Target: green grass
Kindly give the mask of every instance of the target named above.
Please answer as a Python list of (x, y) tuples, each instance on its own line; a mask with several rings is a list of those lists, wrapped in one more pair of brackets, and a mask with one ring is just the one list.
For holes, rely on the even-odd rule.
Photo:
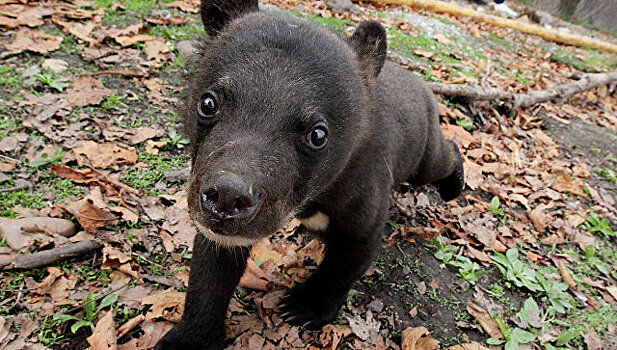
[(138, 156), (139, 161), (146, 163), (148, 166), (147, 168), (135, 167), (130, 167), (121, 181), (132, 187), (145, 190), (148, 195), (154, 196), (158, 195), (158, 191), (153, 187), (157, 182), (162, 179), (164, 172), (179, 169), (187, 165), (188, 155), (172, 156), (170, 157), (162, 155), (151, 155), (141, 151)]
[(149, 34), (155, 36), (160, 37), (173, 42), (194, 38), (198, 38), (206, 36), (203, 26), (199, 23), (195, 21), (190, 21), (185, 24), (181, 25), (160, 25), (150, 26), (150, 30)]
[(353, 26), (357, 23), (347, 19), (341, 20), (333, 17), (327, 18), (310, 14), (305, 15), (298, 12), (290, 12), (291, 15), (294, 15), (305, 19), (323, 26), (329, 29), (340, 33), (344, 32), (346, 28), (350, 26)]
[[(458, 59), (452, 57), (446, 53), (452, 50), (450, 48), (434, 40), (421, 35), (417, 36), (409, 35), (394, 29), (387, 29), (388, 39), (388, 44), (389, 48), (401, 55), (418, 60), (419, 61), (427, 62), (432, 65), (438, 65), (442, 63), (460, 63)], [(421, 50), (435, 53), (435, 58), (440, 59), (440, 63), (433, 60), (429, 60), (415, 54), (413, 50)]]
[[(0, 193), (0, 203), (3, 203), (0, 207), (0, 216), (13, 218), (16, 217), (16, 213), (11, 208), (15, 206), (21, 206), (26, 208), (39, 209), (44, 207), (49, 203), (39, 194), (29, 193), (24, 189)], [(13, 181), (7, 181), (1, 184), (0, 183), (0, 188), (9, 188), (14, 187)]]
[(21, 75), (21, 70), (15, 69), (10, 67), (6, 65), (0, 65), (0, 87), (5, 88), (11, 88), (18, 87), (21, 83), (22, 80)]

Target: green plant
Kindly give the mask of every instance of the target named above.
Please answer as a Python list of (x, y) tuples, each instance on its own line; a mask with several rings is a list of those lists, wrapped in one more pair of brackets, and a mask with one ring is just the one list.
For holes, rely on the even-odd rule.
[(102, 102), (101, 106), (103, 109), (110, 110), (117, 110), (128, 107), (125, 103), (127, 99), (127, 95), (125, 94), (119, 95), (111, 94)]
[(517, 327), (513, 328), (508, 328), (505, 322), (501, 317), (496, 317), (494, 318), (498, 325), (501, 332), (505, 339), (505, 340), (494, 338), (489, 338), (487, 341), (488, 344), (495, 345), (499, 345), (504, 344), (503, 349), (506, 350), (517, 350), (519, 349), (518, 345), (521, 344), (531, 343), (536, 339), (536, 335), (530, 332)]
[(505, 215), (504, 209), (500, 209), (500, 201), (498, 197), (494, 196), (491, 200), (491, 201), (488, 207), (489, 211), (490, 211), (497, 217), (501, 217)]
[(184, 137), (174, 129), (171, 129), (168, 133), (168, 137), (161, 140), (166, 142), (171, 146), (180, 149), (184, 148), (184, 147), (190, 143), (190, 141)]
[(507, 250), (505, 255), (497, 252), (491, 258), (505, 278), (518, 287), (525, 287), (531, 291), (539, 291), (541, 288), (537, 280), (537, 272), (525, 264), (518, 259), (519, 252), (515, 247)]
[(568, 309), (574, 308), (574, 306), (571, 299), (567, 298), (565, 293), (568, 289), (568, 284), (564, 282), (553, 282), (538, 274), (536, 279), (541, 289), (545, 294), (542, 300), (548, 301), (553, 309), (559, 313), (565, 313), (567, 308)]
[(612, 170), (608, 168), (597, 168), (595, 169), (598, 174), (599, 175), (605, 178), (611, 182), (616, 183), (617, 185), (617, 174)]
[(0, 237), (0, 247), (6, 247), (8, 245), (6, 239), (6, 237), (2, 237), (1, 239)]
[(467, 118), (468, 119), (460, 119), (456, 121), (456, 123), (457, 125), (462, 127), (466, 130), (471, 131), (475, 129), (475, 126), (472, 120)]
[(481, 273), (480, 269), (480, 265), (466, 257), (458, 255), (454, 257), (458, 260), (451, 261), (449, 264), (459, 268), (458, 274), (462, 279), (474, 284), (478, 281), (478, 274)]
[(93, 295), (90, 291), (85, 299), (84, 312), (84, 317), (80, 318), (75, 316), (63, 313), (54, 314), (53, 319), (61, 321), (63, 323), (67, 321), (76, 321), (71, 327), (71, 332), (76, 333), (81, 327), (88, 326), (94, 331), (95, 327), (93, 322), (97, 314), (104, 308), (111, 306), (117, 302), (118, 298), (118, 294), (110, 294), (103, 298), (99, 305), (97, 306)]
[(64, 88), (68, 86), (68, 79), (63, 77), (58, 77), (51, 71), (47, 70), (39, 74), (34, 75), (33, 78), (37, 81), (43, 85), (46, 85), (53, 89), (59, 92), (63, 92)]
[(585, 247), (584, 254), (586, 260), (588, 265), (593, 267), (595, 268), (602, 273), (606, 275), (609, 275), (609, 270), (606, 265), (606, 263), (599, 258), (595, 256), (595, 249), (593, 245), (589, 245)]
[(58, 327), (64, 322), (57, 320), (53, 319), (52, 316), (45, 316), (35, 334), (39, 342), (40, 342), (47, 347), (51, 347), (55, 345), (58, 345), (65, 341), (64, 336), (58, 334)]
[(583, 228), (589, 232), (594, 233), (599, 232), (606, 236), (615, 236), (616, 234), (612, 229), (607, 218), (600, 219), (599, 215), (593, 211), (590, 212), (586, 222), (583, 224)]
[(38, 168), (50, 165), (55, 165), (61, 163), (63, 157), (62, 155), (63, 149), (62, 147), (58, 147), (51, 156), (44, 152), (41, 156), (43, 159), (31, 161), (28, 165), (34, 168)]
[(454, 253), (457, 249), (457, 247), (453, 245), (445, 245), (446, 238), (442, 236), (438, 236), (437, 238), (433, 239), (433, 242), (435, 249), (433, 252), (434, 256), (445, 264), (449, 264), (453, 257)]

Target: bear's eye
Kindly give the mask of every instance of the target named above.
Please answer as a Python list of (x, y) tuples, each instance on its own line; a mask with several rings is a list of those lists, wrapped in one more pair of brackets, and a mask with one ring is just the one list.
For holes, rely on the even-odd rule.
[(210, 118), (214, 116), (218, 111), (218, 104), (219, 106), (218, 99), (216, 93), (212, 91), (208, 91), (202, 95), (198, 103), (197, 110), (199, 115), (204, 118)]
[(328, 141), (328, 129), (326, 123), (320, 122), (315, 125), (304, 137), (304, 142), (311, 148), (315, 150), (319, 150), (325, 147)]

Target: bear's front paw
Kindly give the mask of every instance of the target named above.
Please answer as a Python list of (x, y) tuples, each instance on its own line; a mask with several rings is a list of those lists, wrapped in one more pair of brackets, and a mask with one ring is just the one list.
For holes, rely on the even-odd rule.
[(202, 350), (219, 350), (223, 348), (224, 338), (221, 336), (216, 336), (204, 337), (204, 334), (193, 332), (189, 332), (185, 330), (178, 330), (176, 326), (169, 331), (165, 336), (158, 341), (154, 349), (155, 350), (185, 350), (189, 349)]
[(295, 286), (281, 302), (279, 306), (282, 312), (282, 318), (288, 323), (312, 329), (318, 329), (334, 320), (345, 298), (345, 293), (338, 295), (334, 293), (324, 293), (324, 291), (317, 288), (313, 288), (308, 284), (304, 283)]

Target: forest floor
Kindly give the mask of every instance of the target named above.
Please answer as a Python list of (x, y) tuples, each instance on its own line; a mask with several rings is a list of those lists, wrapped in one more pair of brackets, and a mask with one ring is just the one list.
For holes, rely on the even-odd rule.
[[(114, 349), (149, 349), (182, 315), (194, 229), (186, 211), (185, 191), (189, 158), (177, 108), (184, 96), (192, 38), (206, 37), (198, 15), (198, 0), (51, 1), (4, 0), (0, 2), (0, 237), (0, 261), (94, 239), (102, 246), (79, 256), (38, 268), (1, 270), (0, 284), (0, 349)], [(229, 349), (432, 349), (440, 347), (454, 349), (617, 349), (617, 93), (614, 86), (595, 89), (556, 103), (541, 103), (510, 116), (502, 103), (494, 101), (467, 101), (438, 95), (443, 134), (457, 142), (463, 154), (467, 187), (461, 197), (445, 204), (432, 187), (411, 188), (405, 184), (395, 191), (380, 256), (353, 288), (335, 323), (315, 332), (283, 323), (277, 304), (291, 285), (304, 280), (322, 259), (323, 245), (314, 237), (297, 232), (297, 221), (252, 248), (253, 279), (235, 292), (226, 322)], [(399, 7), (361, 3), (353, 5), (351, 13), (335, 14), (321, 1), (268, 0), (264, 9), (289, 12), (347, 35), (364, 19), (377, 19), (387, 27), (389, 50), (418, 63), (417, 72), (427, 81), (471, 84), (524, 93), (571, 81), (569, 73), (616, 71), (617, 57), (599, 51), (555, 44), (536, 37), (462, 18)], [(64, 235), (21, 218), (66, 218), (70, 227)], [(552, 25), (613, 42), (616, 37), (556, 20)], [(513, 1), (507, 4), (520, 15), (530, 9)]]

